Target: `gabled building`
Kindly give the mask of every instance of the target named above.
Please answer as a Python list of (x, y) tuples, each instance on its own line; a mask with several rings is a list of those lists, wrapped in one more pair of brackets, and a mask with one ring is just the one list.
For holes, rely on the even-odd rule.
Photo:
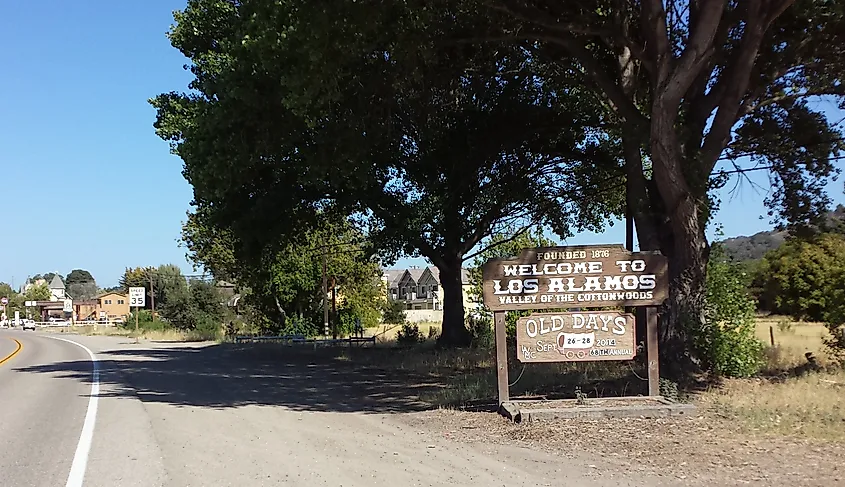
[(60, 276), (54, 274), (53, 278), (48, 286), (51, 294), (50, 301), (57, 301), (65, 299), (66, 295), (66, 290), (65, 285)]
[[(442, 320), (443, 298), (443, 292), (439, 270), (432, 265), (425, 268), (414, 267), (406, 269), (390, 269), (383, 272), (382, 281), (386, 287), (386, 296), (395, 301), (402, 301), (407, 311), (432, 311), (438, 313), (416, 313), (430, 317), (439, 316)], [(469, 295), (471, 288), (468, 269), (461, 269), (461, 276), (465, 312), (477, 307)], [(409, 320), (414, 322), (413, 313), (409, 313)]]

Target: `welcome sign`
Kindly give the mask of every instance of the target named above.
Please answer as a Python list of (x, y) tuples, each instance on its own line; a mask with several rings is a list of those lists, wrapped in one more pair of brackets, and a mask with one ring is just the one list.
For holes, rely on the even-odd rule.
[(483, 282), (483, 303), (492, 311), (642, 306), (658, 306), (668, 297), (668, 260), (659, 253), (627, 251), (623, 246), (612, 246), (589, 246), (534, 248), (526, 249), (515, 259), (491, 259), (485, 263), (482, 270)]

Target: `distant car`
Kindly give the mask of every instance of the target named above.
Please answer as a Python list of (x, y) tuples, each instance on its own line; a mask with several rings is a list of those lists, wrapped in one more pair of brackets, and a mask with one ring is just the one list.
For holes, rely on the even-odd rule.
[(36, 326), (35, 321), (27, 319), (23, 320), (22, 320), (21, 324), (23, 331), (27, 331), (25, 330), (30, 329), (33, 331), (37, 330), (36, 329)]

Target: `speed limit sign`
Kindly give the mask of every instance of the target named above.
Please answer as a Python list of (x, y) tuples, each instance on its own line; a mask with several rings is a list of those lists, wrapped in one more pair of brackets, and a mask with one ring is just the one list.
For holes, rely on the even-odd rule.
[(133, 307), (141, 307), (145, 306), (145, 287), (129, 287), (129, 305)]

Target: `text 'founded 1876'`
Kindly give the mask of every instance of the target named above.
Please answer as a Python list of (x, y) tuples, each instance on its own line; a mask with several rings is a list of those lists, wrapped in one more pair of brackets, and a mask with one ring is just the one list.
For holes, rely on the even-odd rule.
[(635, 341), (635, 320), (634, 315), (617, 311), (598, 311), (592, 312), (540, 313), (518, 319), (516, 326), (517, 358), (523, 362), (601, 361), (606, 360), (632, 360), (636, 354)]
[(525, 249), (517, 259), (490, 259), (483, 265), (483, 301), (486, 307), (494, 311), (530, 309), (552, 309), (659, 305), (666, 299), (668, 292), (668, 263), (665, 257), (655, 252), (629, 252), (621, 246), (581, 246)]

